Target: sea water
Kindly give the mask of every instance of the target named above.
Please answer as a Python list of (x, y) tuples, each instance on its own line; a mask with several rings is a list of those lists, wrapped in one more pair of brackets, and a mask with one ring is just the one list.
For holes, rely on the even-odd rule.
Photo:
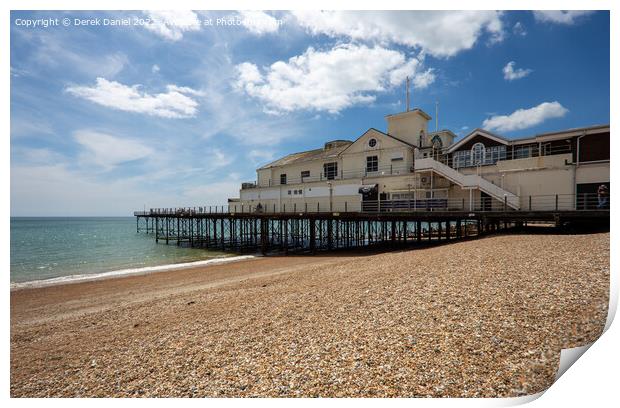
[(212, 260), (217, 261), (232, 254), (205, 249), (181, 247), (155, 242), (154, 234), (136, 233), (136, 219), (132, 217), (52, 217), (48, 218), (20, 217), (12, 217), (10, 223), (11, 237), (10, 248), (10, 277), (12, 285), (19, 286), (28, 282), (53, 282), (71, 280), (83, 280), (89, 277), (102, 277), (135, 272), (144, 272), (169, 269), (166, 265), (172, 265), (192, 263), (203, 264)]

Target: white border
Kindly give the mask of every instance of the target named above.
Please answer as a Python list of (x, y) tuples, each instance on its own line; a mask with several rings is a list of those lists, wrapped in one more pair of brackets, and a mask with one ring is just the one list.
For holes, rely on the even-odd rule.
[[(10, 148), (9, 143), (10, 90), (9, 86), (10, 76), (9, 10), (40, 9), (70, 10), (91, 9), (99, 10), (116, 9), (258, 9), (272, 10), (292, 8), (293, 2), (279, 0), (254, 2), (248, 1), (218, 1), (202, 2), (182, 0), (171, 2), (99, 0), (87, 2), (72, 0), (50, 2), (27, 0), (21, 1), (9, 0), (1, 3), (5, 12), (1, 21), (2, 60), (2, 75), (0, 81), (2, 92), (2, 125), (4, 137), (1, 151), (2, 177), (5, 192), (9, 191)], [(612, 326), (566, 374), (561, 377), (543, 396), (532, 404), (536, 406), (608, 405), (616, 399), (619, 333), (617, 324)], [(466, 3), (454, 1), (436, 0), (432, 2), (416, 3), (401, 1), (364, 2), (348, 0), (336, 4), (332, 1), (316, 0), (312, 2), (294, 3), (294, 7), (300, 9), (406, 9), (466, 9), (494, 9), (498, 7), (509, 10), (550, 9), (611, 9), (611, 89), (619, 90), (616, 73), (620, 72), (618, 64), (618, 28), (620, 22), (618, 16), (618, 2), (604, 1), (549, 0), (544, 2), (528, 0), (516, 1), (471, 1)], [(416, 400), (321, 400), (319, 404), (349, 404), (357, 406), (384, 403), (395, 405), (466, 405), (472, 406), (489, 405), (503, 405), (507, 400), (464, 400), (460, 399)], [(9, 288), (5, 287), (2, 296), (4, 306), (2, 310), (5, 331), (1, 341), (3, 347), (2, 360), (3, 398), (8, 399), (10, 387), (9, 368), (9, 318), (10, 314)], [(9, 286), (9, 223), (10, 203), (8, 194), (4, 194), (0, 204), (0, 209), (6, 215), (2, 219), (1, 255), (5, 266), (5, 281)], [(611, 262), (612, 280), (609, 324), (612, 320), (617, 306), (618, 286), (616, 270), (617, 251), (612, 251)], [(288, 400), (208, 400), (209, 405), (252, 404), (268, 406), (290, 404)], [(83, 405), (83, 400), (10, 400), (10, 404), (19, 405), (44, 402), (51, 405)], [(113, 404), (168, 405), (171, 400), (114, 400)], [(617, 92), (611, 92), (611, 119), (618, 117)], [(616, 201), (612, 199), (612, 231), (617, 229), (618, 222)], [(88, 404), (103, 406), (111, 403), (108, 399), (98, 400), (89, 400)], [(312, 400), (297, 400), (300, 405), (317, 404)], [(617, 151), (616, 138), (612, 138), (611, 145), (612, 152)], [(617, 169), (612, 164), (611, 173), (612, 180), (617, 174)], [(205, 401), (184, 401), (187, 404), (204, 404)], [(612, 246), (615, 241), (612, 234)]]

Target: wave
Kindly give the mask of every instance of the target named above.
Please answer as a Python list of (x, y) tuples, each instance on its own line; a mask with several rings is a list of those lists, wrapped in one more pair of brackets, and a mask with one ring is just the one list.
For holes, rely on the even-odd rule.
[(11, 282), (11, 289), (35, 288), (65, 284), (92, 281), (132, 275), (141, 275), (159, 272), (182, 269), (200, 266), (222, 264), (256, 258), (258, 255), (240, 255), (242, 256), (219, 257), (206, 260), (197, 261), (182, 263), (161, 265), (145, 267), (124, 269), (106, 272), (89, 274), (79, 274), (53, 278), (23, 282)]

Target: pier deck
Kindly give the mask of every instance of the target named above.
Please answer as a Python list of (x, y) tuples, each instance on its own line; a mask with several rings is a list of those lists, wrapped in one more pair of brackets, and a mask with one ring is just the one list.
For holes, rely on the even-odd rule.
[(544, 222), (559, 226), (569, 223), (580, 223), (605, 225), (609, 224), (609, 210), (516, 211), (416, 211), (367, 213), (363, 212), (234, 212), (223, 208), (216, 212), (212, 206), (189, 208), (161, 209), (135, 212), (137, 232), (153, 233), (157, 242), (238, 252), (314, 252), (322, 250), (350, 249), (383, 246), (398, 247), (434, 244), (480, 236), (485, 234), (517, 228), (532, 222)]

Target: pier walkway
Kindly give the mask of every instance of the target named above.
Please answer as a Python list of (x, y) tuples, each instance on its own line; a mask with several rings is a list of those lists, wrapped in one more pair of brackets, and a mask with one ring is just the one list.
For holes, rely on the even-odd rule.
[(134, 212), (137, 232), (153, 234), (156, 242), (237, 252), (314, 252), (322, 250), (351, 249), (382, 246), (397, 247), (428, 245), (475, 237), (490, 233), (517, 228), (533, 223), (548, 223), (559, 227), (568, 224), (609, 226), (609, 207), (599, 209), (592, 200), (582, 201), (572, 209), (560, 208), (558, 196), (548, 209), (529, 209), (515, 210), (511, 208), (484, 210), (484, 204), (472, 210), (437, 208), (436, 204), (419, 206), (417, 202), (406, 207), (403, 203), (383, 202), (383, 206), (370, 206), (381, 210), (357, 212), (321, 211), (309, 212), (306, 207), (301, 211), (291, 208), (278, 211), (239, 205), (152, 209)]

